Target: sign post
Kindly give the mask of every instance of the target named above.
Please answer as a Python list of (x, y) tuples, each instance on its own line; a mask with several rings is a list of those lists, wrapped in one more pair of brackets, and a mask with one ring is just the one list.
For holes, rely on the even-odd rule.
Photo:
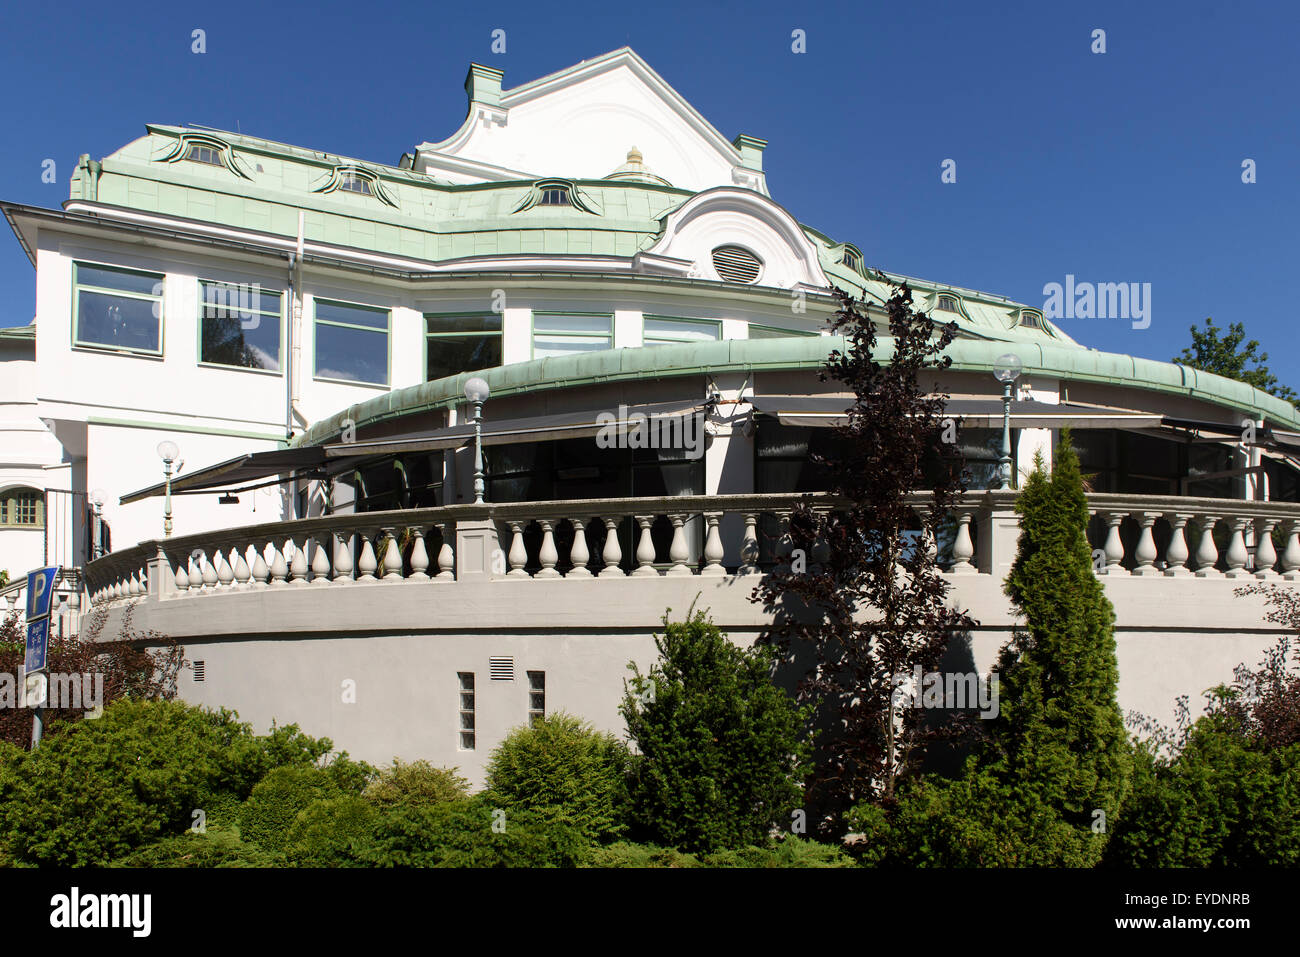
[(24, 692), (34, 707), (32, 751), (39, 747), (43, 726), (43, 708), (47, 684), (48, 646), (54, 584), (59, 571), (59, 567), (46, 567), (29, 572), (27, 581), (25, 671)]

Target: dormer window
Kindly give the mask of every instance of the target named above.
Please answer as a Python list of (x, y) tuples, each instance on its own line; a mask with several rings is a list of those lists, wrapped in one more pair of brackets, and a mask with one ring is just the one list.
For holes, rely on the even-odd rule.
[(841, 259), (841, 263), (856, 272), (862, 273), (863, 269), (863, 259), (862, 255), (858, 250), (851, 246), (846, 245)]
[(519, 213), (538, 206), (569, 208), (579, 211), (600, 215), (601, 211), (597, 202), (592, 196), (566, 180), (550, 179), (535, 182), (522, 197), (512, 212)]
[(961, 313), (959, 301), (956, 296), (946, 295), (940, 295), (937, 300), (935, 310), (943, 312)]
[(352, 170), (340, 171), (338, 190), (353, 192), (367, 196), (373, 195), (371, 181), (367, 178)]
[(1042, 318), (1041, 314), (1033, 310), (1022, 310), (1020, 317), (1019, 325), (1023, 327), (1042, 328)]
[(211, 146), (196, 143), (191, 145), (185, 156), (185, 160), (215, 166), (223, 166), (221, 151)]
[(538, 205), (557, 206), (572, 206), (569, 192), (566, 188), (558, 187), (549, 187), (542, 190)]

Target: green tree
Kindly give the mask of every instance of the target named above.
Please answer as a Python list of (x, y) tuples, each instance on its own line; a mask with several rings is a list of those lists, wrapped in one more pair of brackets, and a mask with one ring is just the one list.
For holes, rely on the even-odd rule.
[(790, 828), (792, 810), (802, 802), (801, 782), (809, 749), (806, 712), (772, 682), (774, 652), (767, 647), (738, 648), (700, 611), (684, 622), (670, 624), (665, 616), (663, 634), (655, 637), (660, 659), (644, 676), (634, 663), (621, 708), (630, 736), (640, 753), (633, 760), (630, 784), (631, 816), (638, 831), (651, 840), (690, 851), (711, 851), (767, 843), (771, 827)]
[(622, 815), (626, 800), (627, 748), (613, 736), (599, 732), (577, 717), (560, 712), (539, 719), (532, 727), (514, 729), (492, 753), (486, 771), (485, 800), (514, 811), (525, 811), (537, 819), (572, 828), (591, 841), (616, 837), (623, 829)]
[(1260, 343), (1256, 340), (1245, 341), (1244, 324), (1231, 322), (1223, 334), (1211, 318), (1206, 317), (1204, 330), (1191, 326), (1192, 345), (1171, 361), (1246, 383), (1284, 400), (1300, 405), (1300, 396), (1288, 386), (1282, 385), (1265, 364), (1269, 358), (1268, 353), (1259, 351)]
[(1022, 522), (1018, 551), (1004, 588), (1026, 624), (1002, 650), (996, 671), (999, 682), (999, 715), (988, 722), (962, 777), (954, 781), (933, 780), (912, 786), (898, 804), (881, 809), (859, 808), (851, 823), (868, 835), (868, 859), (880, 862), (946, 865), (1092, 867), (1100, 859), (1130, 786), (1132, 755), (1117, 699), (1118, 673), (1112, 607), (1094, 571), (1086, 534), (1089, 512), (1068, 430), (1063, 430), (1049, 477), (1039, 456), (1016, 504)]

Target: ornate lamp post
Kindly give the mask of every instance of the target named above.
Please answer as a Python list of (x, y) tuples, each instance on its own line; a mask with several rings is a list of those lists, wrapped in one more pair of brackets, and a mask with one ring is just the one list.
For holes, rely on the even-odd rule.
[(1012, 472), (1012, 452), (1011, 445), (1010, 412), (1013, 385), (1020, 375), (1023, 367), (1020, 358), (1014, 354), (1007, 353), (1000, 356), (995, 360), (994, 374), (996, 379), (1003, 384), (1003, 431), (1000, 462), (1001, 481), (1000, 489), (1007, 490), (1011, 488)]
[(93, 535), (91, 560), (102, 557), (102, 507), (106, 498), (106, 493), (101, 489), (97, 488), (90, 493), (90, 500), (94, 510)]
[(179, 456), (179, 449), (175, 442), (168, 440), (164, 440), (157, 445), (157, 453), (163, 462), (165, 481), (164, 537), (170, 537), (173, 527), (171, 501), (171, 480), (173, 469), (173, 464)]
[(474, 490), (476, 506), (484, 504), (484, 493), (485, 489), (481, 437), (481, 416), (483, 403), (490, 397), (490, 390), (486, 380), (476, 376), (469, 379), (465, 385), (465, 395), (473, 407), (473, 423), (475, 427)]

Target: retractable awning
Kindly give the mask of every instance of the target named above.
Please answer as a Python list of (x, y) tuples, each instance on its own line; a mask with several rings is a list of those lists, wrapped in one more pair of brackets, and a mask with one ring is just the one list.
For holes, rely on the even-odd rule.
[[(1032, 401), (1012, 401), (1011, 406), (1011, 425), (1015, 428), (1114, 428), (1133, 429), (1159, 427), (1163, 419), (1159, 414), (1069, 403), (1049, 404)], [(790, 396), (756, 395), (749, 402), (760, 412), (775, 416), (782, 425), (825, 427), (841, 426), (847, 423), (846, 411), (854, 402), (853, 396)], [(1000, 399), (949, 399), (944, 410), (969, 428), (1001, 428), (1003, 418), (1003, 405)]]
[[(320, 469), (326, 462), (325, 450), (319, 447), (302, 447), (249, 453), (174, 478), (171, 482), (171, 491), (176, 494), (222, 488), (273, 475)], [(123, 505), (164, 494), (165, 482), (123, 496), (119, 501)]]
[[(692, 399), (669, 402), (586, 410), (507, 420), (485, 420), (482, 424), (482, 443), (487, 446), (532, 441), (551, 441), (594, 436), (611, 422), (620, 432), (637, 425), (640, 415), (649, 420), (686, 415), (700, 410), (704, 403)], [(327, 445), (322, 448), (328, 459), (366, 455), (435, 451), (458, 448), (473, 440), (475, 427), (471, 424), (462, 424), (446, 428), (411, 432), (370, 440)]]

